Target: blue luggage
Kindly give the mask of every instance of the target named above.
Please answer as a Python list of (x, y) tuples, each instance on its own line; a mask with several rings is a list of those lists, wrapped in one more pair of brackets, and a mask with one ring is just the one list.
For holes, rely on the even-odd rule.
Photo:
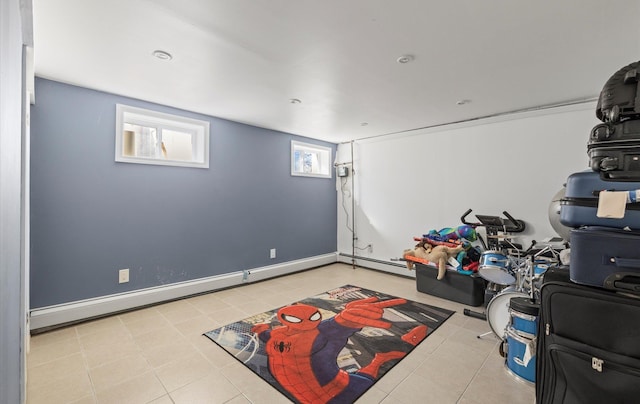
[(640, 294), (640, 232), (635, 232), (609, 228), (593, 227), (578, 228), (571, 231), (570, 274), (570, 280), (579, 284), (593, 286), (626, 293)]
[(601, 226), (621, 229), (626, 227), (640, 230), (640, 203), (630, 203), (626, 205), (626, 212), (622, 219), (597, 217), (598, 201), (600, 191), (631, 191), (640, 189), (640, 182), (630, 181), (612, 181), (602, 179), (600, 173), (589, 170), (572, 174), (568, 177), (564, 196), (560, 201), (560, 222), (566, 226), (576, 228), (583, 226)]

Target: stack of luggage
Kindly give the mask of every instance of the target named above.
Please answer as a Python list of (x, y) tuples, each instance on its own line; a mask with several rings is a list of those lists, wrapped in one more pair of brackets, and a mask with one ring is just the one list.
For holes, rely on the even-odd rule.
[(571, 247), (569, 268), (558, 268), (546, 273), (540, 296), (541, 309), (538, 330), (536, 376), (536, 397), (538, 403), (640, 403), (640, 61), (618, 70), (605, 84), (597, 105), (596, 116), (603, 122), (592, 129), (587, 146), (591, 170), (569, 175), (561, 204), (560, 223), (572, 228), (570, 240)]

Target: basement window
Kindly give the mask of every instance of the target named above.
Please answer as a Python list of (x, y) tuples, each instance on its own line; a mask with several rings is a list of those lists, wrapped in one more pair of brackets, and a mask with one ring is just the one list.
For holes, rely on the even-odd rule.
[(291, 175), (296, 176), (305, 176), (323, 178), (331, 178), (331, 166), (330, 166), (332, 150), (330, 148), (296, 141), (291, 141)]
[(124, 105), (116, 104), (116, 141), (115, 160), (119, 162), (187, 167), (209, 168), (209, 122)]

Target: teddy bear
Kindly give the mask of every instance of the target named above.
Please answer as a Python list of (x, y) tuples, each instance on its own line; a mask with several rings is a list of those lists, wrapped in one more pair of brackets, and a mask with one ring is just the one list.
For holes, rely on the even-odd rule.
[[(414, 249), (410, 249), (404, 250), (403, 257), (411, 256), (429, 261), (437, 264), (438, 268), (438, 272), (437, 279), (440, 280), (444, 278), (446, 271), (446, 265), (449, 258), (454, 257), (463, 250), (463, 246), (451, 247), (440, 245), (433, 246), (426, 241), (428, 240), (422, 240), (416, 245)], [(406, 260), (407, 269), (414, 270), (414, 263), (410, 260)]]

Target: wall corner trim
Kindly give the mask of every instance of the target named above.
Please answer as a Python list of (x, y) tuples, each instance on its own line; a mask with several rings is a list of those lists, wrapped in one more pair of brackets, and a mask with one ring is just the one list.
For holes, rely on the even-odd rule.
[(243, 271), (238, 271), (225, 274), (162, 286), (78, 301), (71, 302), (58, 305), (32, 309), (30, 315), (30, 327), (31, 331), (53, 327), (141, 307), (181, 298), (197, 294), (211, 292), (230, 287), (237, 286), (297, 272), (312, 268), (337, 262), (337, 252), (307, 258), (263, 267), (248, 269), (250, 273), (245, 281)]

